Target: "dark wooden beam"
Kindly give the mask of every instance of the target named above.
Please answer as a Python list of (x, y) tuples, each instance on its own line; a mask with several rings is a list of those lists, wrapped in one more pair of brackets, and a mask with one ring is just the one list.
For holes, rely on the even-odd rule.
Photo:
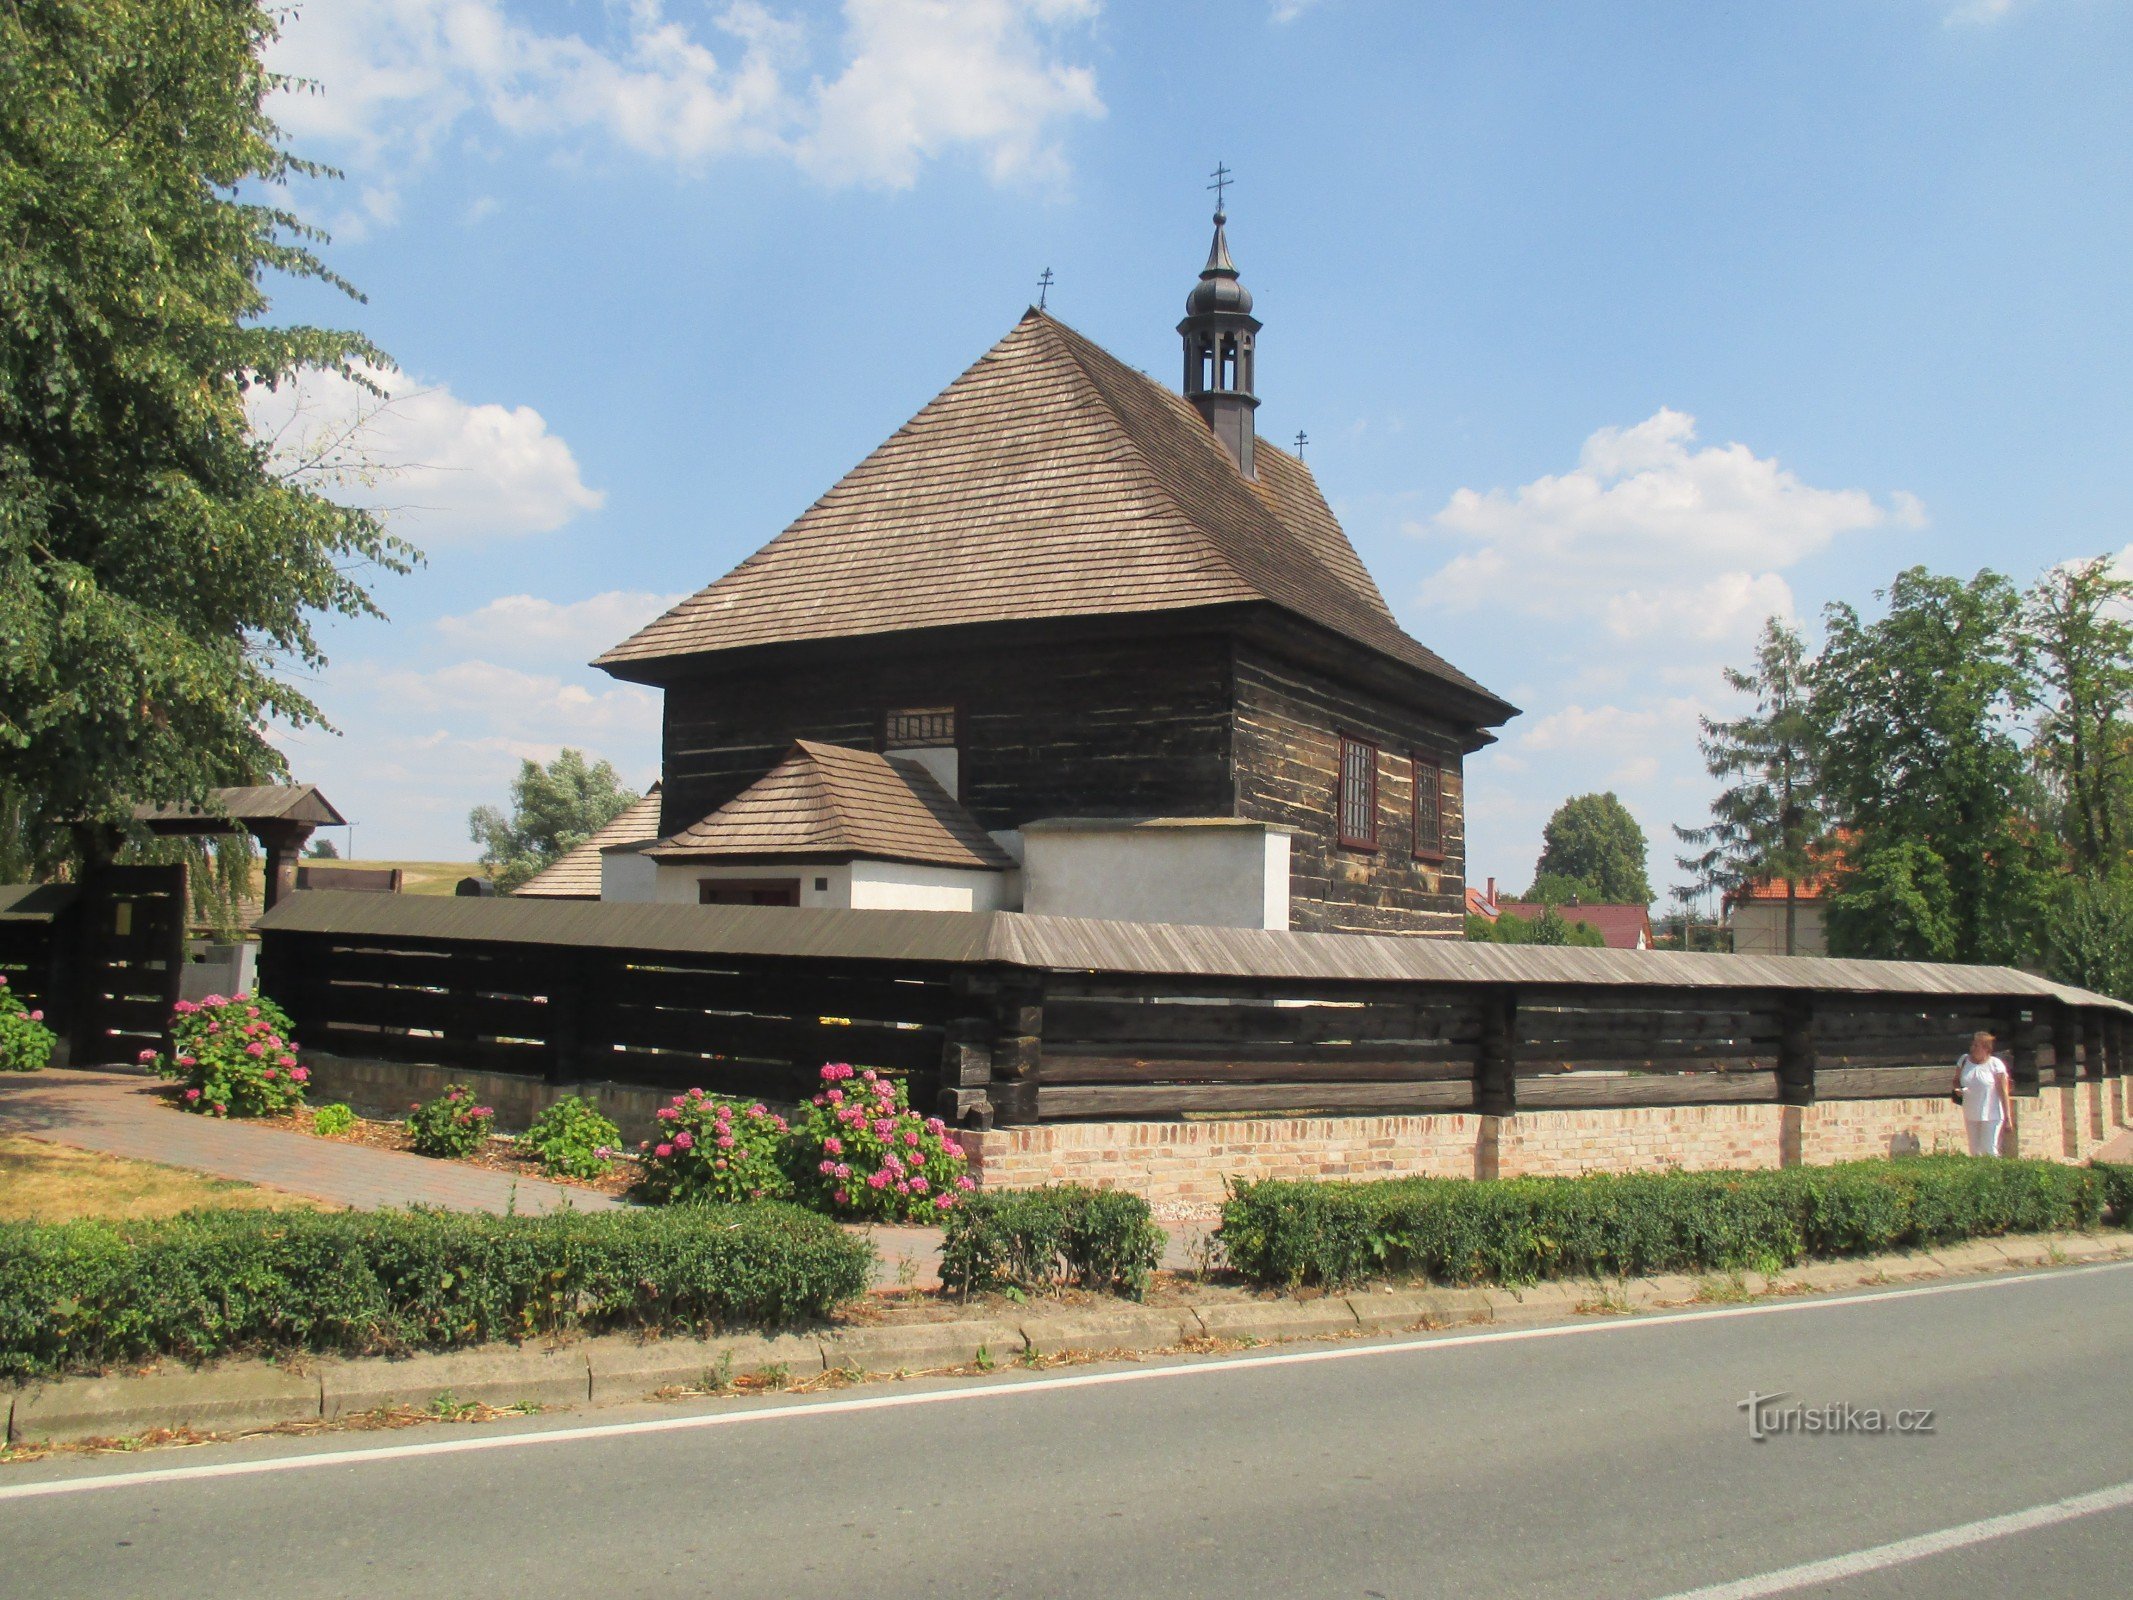
[(1475, 1108), (1486, 1116), (1507, 1116), (1516, 1113), (1516, 1083), (1517, 995), (1509, 987), (1488, 990), (1482, 1001), (1481, 1033), (1477, 1051), (1473, 1097)]
[(1778, 1092), (1780, 1103), (1803, 1106), (1812, 1103), (1815, 1097), (1816, 1067), (1815, 1008), (1810, 995), (1789, 996), (1781, 1009), (1781, 1027), (1778, 1057)]

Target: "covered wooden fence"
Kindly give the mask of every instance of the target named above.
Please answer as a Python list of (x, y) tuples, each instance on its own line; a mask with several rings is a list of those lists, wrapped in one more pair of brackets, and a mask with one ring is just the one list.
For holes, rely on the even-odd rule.
[(562, 1082), (601, 1079), (796, 1099), (825, 1060), (870, 1065), (907, 1077), (915, 1104), (937, 1104), (962, 1126), (1211, 1115), (1531, 1110), (1887, 1098), (1946, 1094), (1955, 1060), (1974, 1031), (1995, 1033), (2021, 1095), (2057, 1083), (2122, 1076), (2133, 1009), (2008, 968), (1478, 945), (1449, 941), (1215, 929), (988, 914), (846, 911), (297, 893), (263, 920), (262, 988), (290, 1010), (304, 1045), (344, 1054), (522, 1073)]
[(30, 1008), (41, 1010), (75, 1066), (134, 1062), (142, 1049), (164, 1049), (173, 1004), (178, 997), (185, 957), (186, 871), (182, 865), (138, 865), (102, 868), (78, 883), (0, 886), (0, 972)]

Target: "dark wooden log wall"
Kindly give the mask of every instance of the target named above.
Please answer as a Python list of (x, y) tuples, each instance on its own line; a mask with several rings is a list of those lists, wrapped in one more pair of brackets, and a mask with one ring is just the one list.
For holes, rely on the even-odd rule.
[(683, 957), (564, 947), (432, 941), (270, 932), (263, 943), (261, 987), (288, 1009), (301, 1045), (340, 1054), (512, 1072), (563, 1082), (605, 1080), (796, 1101), (813, 1091), (821, 1064), (838, 1060), (884, 1069), (907, 1079), (914, 1106), (937, 1105), (946, 1026), (959, 1009), (947, 968)]
[(1015, 1101), (993, 1106), (1000, 1120), (1473, 1110), (1495, 1115), (1556, 1109), (1944, 1096), (1971, 1033), (1991, 1030), (2010, 1059), (2021, 1036), (2032, 1037), (2035, 1072), (2015, 1075), (2018, 1095), (2109, 1065), (2104, 1044), (2061, 1050), (2060, 1041), (2083, 1038), (2085, 1020), (2066, 1006), (2017, 997), (1961, 999), (1794, 992), (1283, 983), (1111, 977), (1054, 973), (1034, 1001), (1041, 1026), (1021, 1047)]
[(1018, 644), (992, 640), (938, 650), (875, 649), (862, 660), (816, 651), (704, 674), (669, 686), (665, 698), (663, 831), (672, 832), (700, 820), (768, 772), (800, 737), (878, 750), (884, 712), (895, 707), (957, 707), (962, 802), (988, 829), (1009, 829), (1039, 818), (1074, 816), (1225, 816), (1231, 814), (1229, 646), (1220, 633), (1185, 633), (1162, 638), (1059, 638)]
[[(1236, 656), (1236, 815), (1291, 827), (1291, 928), (1297, 931), (1459, 934), (1463, 927), (1465, 880), (1464, 802), (1460, 734), (1451, 724), (1289, 663), (1262, 649), (1240, 643)], [(1337, 841), (1339, 738), (1344, 732), (1379, 745), (1378, 842), (1375, 852), (1344, 848)], [(1412, 760), (1418, 750), (1442, 763), (1445, 824), (1441, 862), (1414, 857)]]
[(1074, 1119), (1475, 1111), (1492, 1116), (1562, 1109), (1946, 1096), (1970, 1034), (1991, 1030), (2014, 1069), (2017, 1095), (2123, 1073), (2127, 1031), (2118, 1014), (2023, 996), (1921, 997), (1843, 992), (1348, 982), (1044, 972), (994, 966), (699, 956), (268, 930), (262, 955), (262, 988), (289, 1008), (302, 1044), (342, 1053), (538, 1075), (557, 1081), (609, 1080), (794, 1100), (812, 1092), (820, 1065), (839, 1060), (901, 1074), (916, 1104), (973, 1127)]

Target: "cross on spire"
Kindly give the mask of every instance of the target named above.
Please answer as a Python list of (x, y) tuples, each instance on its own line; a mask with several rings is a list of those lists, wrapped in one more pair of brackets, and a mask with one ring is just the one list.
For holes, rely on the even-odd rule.
[(1048, 291), (1055, 279), (1052, 270), (1047, 266), (1042, 272), (1039, 279), (1040, 295), (1038, 306), (1040, 310), (1047, 309)]
[(1297, 456), (1300, 461), (1303, 457), (1304, 448), (1308, 442), (1308, 436), (1303, 430), (1299, 429), (1295, 436), (1294, 441)]
[(1231, 172), (1224, 164), (1218, 162), (1218, 166), (1211, 175), (1214, 181), (1205, 186), (1217, 193), (1217, 209), (1219, 213), (1224, 210), (1224, 197), (1226, 188), (1233, 180)]

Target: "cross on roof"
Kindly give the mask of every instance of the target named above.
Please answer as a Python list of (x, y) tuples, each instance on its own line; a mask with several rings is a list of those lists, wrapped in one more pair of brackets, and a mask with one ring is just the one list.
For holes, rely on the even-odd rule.
[(1300, 461), (1303, 457), (1304, 448), (1308, 441), (1307, 434), (1299, 428), (1294, 440), (1297, 456)]
[(1039, 277), (1040, 295), (1038, 306), (1040, 310), (1046, 309), (1049, 288), (1055, 279), (1051, 268), (1045, 267)]
[(1227, 187), (1233, 180), (1230, 169), (1218, 161), (1218, 166), (1210, 176), (1215, 180), (1206, 187), (1216, 192), (1218, 212), (1224, 208), (1224, 195)]

